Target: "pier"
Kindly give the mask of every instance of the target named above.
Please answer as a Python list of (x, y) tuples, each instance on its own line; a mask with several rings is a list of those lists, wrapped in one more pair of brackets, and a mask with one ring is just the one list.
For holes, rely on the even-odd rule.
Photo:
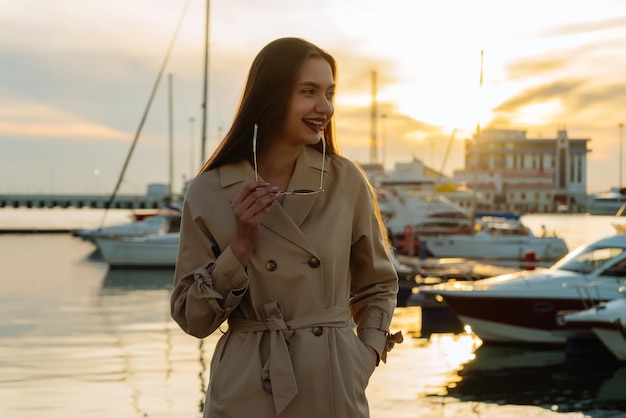
[(0, 194), (0, 208), (81, 208), (104, 209), (156, 209), (163, 206), (167, 201), (166, 196), (160, 194), (156, 195), (117, 195), (110, 206), (109, 204), (110, 196), (90, 194), (82, 195), (56, 194)]

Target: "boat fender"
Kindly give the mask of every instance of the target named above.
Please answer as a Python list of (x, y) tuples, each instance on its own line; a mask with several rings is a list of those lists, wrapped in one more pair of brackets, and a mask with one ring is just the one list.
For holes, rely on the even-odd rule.
[(536, 267), (536, 255), (535, 251), (531, 250), (527, 250), (525, 254), (524, 263), (525, 270), (534, 270)]
[(414, 230), (413, 225), (409, 224), (405, 225), (403, 232), (404, 234), (404, 248), (408, 255), (412, 256), (413, 254), (414, 256)]

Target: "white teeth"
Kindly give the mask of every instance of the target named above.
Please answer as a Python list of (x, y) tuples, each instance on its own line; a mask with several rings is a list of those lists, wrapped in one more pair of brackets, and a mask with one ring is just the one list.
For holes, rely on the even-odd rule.
[(307, 123), (312, 124), (319, 126), (322, 126), (323, 124), (323, 122), (314, 120), (305, 119), (304, 121)]

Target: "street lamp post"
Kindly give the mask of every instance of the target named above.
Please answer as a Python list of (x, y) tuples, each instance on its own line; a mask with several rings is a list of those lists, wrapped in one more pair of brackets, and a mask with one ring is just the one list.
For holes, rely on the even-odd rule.
[(387, 115), (388, 114), (385, 113), (381, 114), (382, 125), (381, 146), (381, 163), (384, 171), (386, 155), (386, 133), (387, 128), (386, 123), (387, 119)]

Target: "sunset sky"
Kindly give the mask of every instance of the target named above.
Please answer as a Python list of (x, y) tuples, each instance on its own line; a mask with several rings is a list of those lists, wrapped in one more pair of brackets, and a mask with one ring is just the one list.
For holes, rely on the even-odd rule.
[[(338, 59), (339, 77), (336, 99), (337, 127), (342, 153), (360, 162), (370, 163), (370, 112), (372, 71), (377, 74), (379, 112), (388, 116), (379, 122), (380, 159), (390, 170), (396, 162), (408, 162), (414, 157), (447, 174), (463, 167), (463, 142), (478, 125), (527, 130), (528, 137), (555, 138), (557, 129), (566, 128), (571, 138), (590, 138), (588, 160), (588, 192), (593, 193), (619, 185), (620, 136), (626, 141), (626, 132), (617, 125), (626, 122), (626, 0), (525, 0), (521, 1), (321, 0), (211, 0), (207, 157), (231, 122), (252, 59), (265, 44), (278, 37), (293, 36), (306, 38), (331, 52)], [(168, 74), (172, 74), (175, 192), (199, 168), (206, 1), (202, 0), (3, 0), (0, 12), (0, 193), (112, 193), (181, 15), (183, 24), (119, 193), (143, 194), (148, 183), (168, 182)], [(443, 158), (454, 131), (454, 140), (448, 159)], [(483, 83), (480, 87), (481, 49), (483, 53)]]

